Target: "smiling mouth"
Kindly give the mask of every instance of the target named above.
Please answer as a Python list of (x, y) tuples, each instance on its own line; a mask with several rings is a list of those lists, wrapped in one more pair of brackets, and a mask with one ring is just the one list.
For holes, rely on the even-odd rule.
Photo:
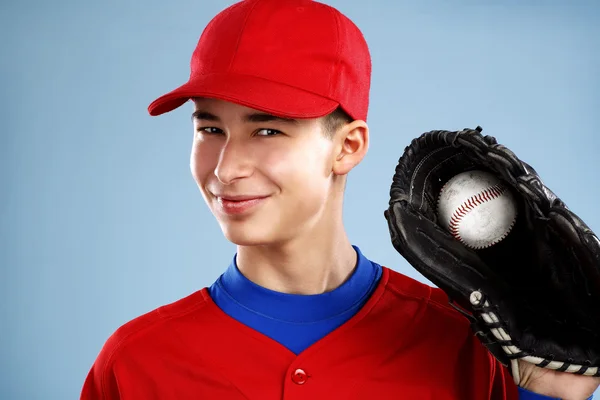
[(269, 196), (255, 197), (217, 197), (217, 202), (221, 211), (226, 214), (233, 215), (242, 214), (249, 211), (256, 206), (264, 202)]

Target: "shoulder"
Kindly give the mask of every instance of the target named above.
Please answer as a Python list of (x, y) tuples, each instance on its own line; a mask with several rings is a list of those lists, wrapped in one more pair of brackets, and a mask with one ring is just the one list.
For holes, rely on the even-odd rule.
[(386, 291), (388, 295), (397, 306), (393, 308), (402, 310), (406, 308), (405, 304), (414, 304), (415, 310), (413, 321), (422, 330), (427, 330), (433, 333), (440, 329), (444, 332), (446, 337), (451, 337), (455, 340), (465, 340), (471, 342), (478, 342), (473, 337), (469, 321), (454, 308), (450, 304), (449, 298), (443, 290), (429, 285), (390, 269), (383, 267), (387, 275)]
[(438, 308), (443, 312), (448, 312), (454, 316), (457, 312), (450, 306), (448, 297), (443, 290), (429, 285), (395, 271), (387, 267), (383, 267), (388, 275), (387, 286), (389, 290), (393, 292), (398, 296), (404, 298), (411, 298), (424, 301), (433, 307)]
[[(430, 369), (441, 368), (439, 374), (440, 378), (446, 370), (462, 369), (464, 376), (478, 377), (471, 382), (468, 390), (477, 393), (493, 391), (514, 394), (514, 387), (505, 367), (498, 363), (474, 333), (467, 318), (451, 306), (448, 297), (443, 290), (424, 283), (387, 268), (386, 291), (390, 299), (386, 307), (396, 320), (405, 320), (410, 326), (411, 333), (405, 336), (406, 341), (418, 352), (420, 362), (430, 365)], [(414, 313), (410, 314), (410, 319), (398, 318), (408, 306), (406, 304), (412, 304)], [(501, 396), (492, 398), (515, 398)], [(463, 398), (474, 398), (468, 395)]]
[[(214, 319), (210, 310), (210, 299), (207, 289), (205, 288), (172, 303), (164, 305), (131, 320), (120, 326), (108, 337), (98, 355), (86, 379), (84, 390), (90, 397), (81, 396), (84, 398), (118, 398), (107, 395), (115, 390), (115, 369), (122, 367), (126, 364), (143, 362), (149, 355), (159, 353), (161, 348), (169, 347), (169, 341), (181, 331), (186, 324), (203, 325)], [(97, 397), (89, 393), (104, 393)]]
[(140, 334), (147, 334), (154, 329), (160, 329), (164, 324), (177, 319), (184, 318), (190, 314), (204, 307), (208, 304), (208, 297), (204, 289), (202, 289), (176, 301), (159, 307), (149, 312), (134, 318), (117, 329), (113, 336), (120, 339), (125, 339)]
[(199, 319), (208, 317), (202, 310), (207, 308), (209, 301), (208, 293), (206, 289), (202, 289), (172, 303), (164, 305), (137, 317), (127, 322), (121, 326), (109, 337), (104, 346), (103, 351), (113, 356), (125, 348), (132, 345), (161, 336), (167, 331), (174, 329), (178, 324), (183, 323), (189, 318)]

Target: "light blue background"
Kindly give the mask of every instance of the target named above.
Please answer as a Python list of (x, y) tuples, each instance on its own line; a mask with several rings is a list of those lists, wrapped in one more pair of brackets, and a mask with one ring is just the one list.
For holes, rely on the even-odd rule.
[[(192, 133), (190, 104), (159, 118), (149, 117), (145, 108), (153, 99), (186, 81), (190, 55), (205, 24), (232, 1), (119, 1), (31, 0), (0, 3), (0, 85), (1, 89), (0, 196), (0, 399), (78, 399), (85, 376), (105, 340), (120, 325), (141, 314), (211, 284), (230, 262), (235, 248), (225, 240), (204, 203), (188, 170)], [(370, 155), (350, 176), (345, 207), (347, 228), (351, 238), (371, 259), (423, 281), (391, 247), (384, 216), (390, 182), (398, 157), (412, 138), (429, 129), (459, 129), (479, 125), (538, 169), (547, 184), (596, 231), (600, 233), (598, 159), (600, 115), (600, 6), (592, 1), (386, 1), (333, 0), (328, 3), (339, 8), (362, 28), (373, 55), (373, 84), (369, 120), (372, 136)]]

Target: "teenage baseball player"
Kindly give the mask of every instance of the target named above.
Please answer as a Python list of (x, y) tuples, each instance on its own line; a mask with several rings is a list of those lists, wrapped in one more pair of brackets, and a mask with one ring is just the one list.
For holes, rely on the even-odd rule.
[(371, 73), (370, 51), (358, 27), (336, 9), (311, 0), (244, 0), (220, 12), (206, 27), (193, 54), (189, 81), (153, 102), (148, 109), (151, 115), (165, 114), (191, 100), (194, 135), (191, 153), (191, 172), (206, 203), (217, 220), (226, 238), (238, 246), (230, 264), (212, 285), (125, 323), (108, 339), (89, 372), (81, 393), (81, 400), (284, 399), (433, 399), (437, 400), (588, 399), (600, 383), (596, 377), (553, 371), (520, 360), (518, 377), (475, 336), (468, 319), (451, 305), (445, 292), (416, 281), (372, 261), (347, 239), (342, 220), (343, 196), (347, 174), (365, 157), (369, 143), (367, 119)]

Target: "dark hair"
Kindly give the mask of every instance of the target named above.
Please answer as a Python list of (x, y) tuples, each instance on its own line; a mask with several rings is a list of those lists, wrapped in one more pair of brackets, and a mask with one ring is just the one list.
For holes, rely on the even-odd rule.
[(328, 138), (332, 138), (338, 129), (345, 124), (352, 122), (354, 120), (339, 106), (337, 109), (322, 118), (323, 132)]

